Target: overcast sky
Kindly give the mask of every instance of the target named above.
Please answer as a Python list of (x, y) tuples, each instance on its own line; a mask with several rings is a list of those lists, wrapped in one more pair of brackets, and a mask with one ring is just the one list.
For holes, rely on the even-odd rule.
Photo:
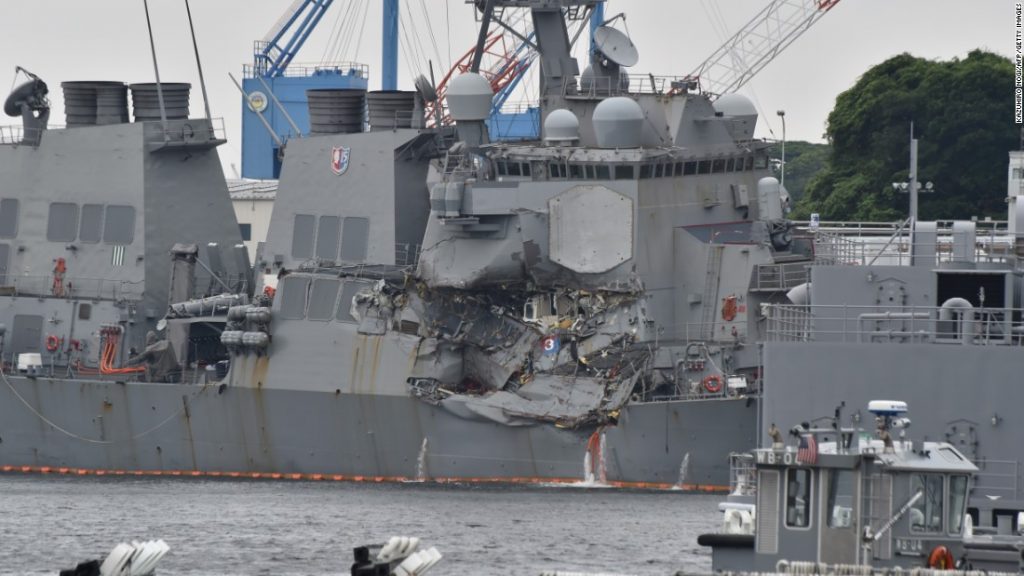
[[(1014, 2), (1009, 0), (844, 0), (757, 76), (742, 92), (753, 98), (765, 115), (757, 128), (760, 137), (782, 136), (776, 110), (786, 109), (787, 139), (822, 141), (826, 118), (838, 94), (850, 87), (867, 68), (903, 51), (934, 60), (965, 56), (972, 49), (983, 48), (1011, 57), (1014, 52)], [(60, 82), (70, 80), (154, 81), (142, 0), (32, 0), (30, 8), (23, 4), (23, 15), (6, 27), (0, 45), (0, 85), (9, 88), (14, 81), (14, 65), (21, 65), (41, 76), (50, 85), (54, 124), (64, 123)], [(606, 16), (627, 12), (627, 26), (642, 56), (632, 72), (682, 76), (691, 71), (731, 35), (767, 4), (769, 0), (608, 0)], [(241, 98), (226, 74), (240, 75), (242, 65), (251, 62), (253, 40), (262, 38), (289, 4), (291, 0), (190, 0), (214, 117), (224, 117), (230, 142), (219, 150), (226, 166), (239, 165)], [(464, 53), (474, 44), (476, 26), (471, 8), (462, 0), (403, 0), (403, 52), (421, 57), (399, 64), (400, 88), (411, 89), (412, 72), (427, 70), (426, 58), (447, 61)], [(366, 62), (371, 68), (371, 88), (379, 87), (381, 20), (380, 0), (336, 0), (296, 61), (316, 63), (337, 58)], [(183, 0), (149, 0), (162, 80), (194, 82), (192, 115), (203, 114)], [(335, 30), (354, 31), (349, 39), (335, 40)]]

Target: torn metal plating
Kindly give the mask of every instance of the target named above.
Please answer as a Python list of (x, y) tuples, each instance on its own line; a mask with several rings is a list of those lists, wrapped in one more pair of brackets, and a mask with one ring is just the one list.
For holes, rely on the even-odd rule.
[(642, 297), (639, 293), (586, 291), (565, 289), (534, 293), (516, 291), (433, 289), (420, 281), (384, 279), (357, 294), (352, 303), (352, 314), (360, 324), (360, 333), (381, 335), (393, 330), (419, 336), (420, 340), (410, 382), (410, 394), (464, 418), (520, 426), (549, 423), (568, 428), (616, 422), (619, 409), (626, 403), (651, 356), (648, 346), (636, 344), (647, 326)]

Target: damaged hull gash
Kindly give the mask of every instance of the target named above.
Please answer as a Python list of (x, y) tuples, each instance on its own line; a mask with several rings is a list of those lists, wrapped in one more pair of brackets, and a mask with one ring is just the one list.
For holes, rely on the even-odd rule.
[[(447, 94), (455, 129), (422, 129), (422, 102), (430, 91), (410, 96), (412, 113), (376, 114), (369, 94), (370, 131), (362, 131), (362, 103), (354, 134), (332, 129), (289, 141), (269, 233), (255, 264), (260, 278), (250, 283), (240, 248), (225, 262), (223, 247), (241, 245), (212, 141), (202, 143), (175, 120), (182, 142), (170, 147), (158, 122), (72, 128), (0, 148), (0, 163), (22, 183), (23, 218), (36, 217), (49, 201), (51, 235), (23, 225), (4, 237), (4, 205), (0, 205), (0, 237), (14, 238), (13, 247), (8, 271), (47, 270), (39, 287), (24, 280), (0, 298), (0, 320), (12, 327), (2, 352), (7, 361), (27, 360), (22, 375), (5, 374), (0, 390), (0, 467), (15, 469), (354, 479), (574, 482), (587, 479), (627, 486), (711, 488), (728, 486), (728, 454), (755, 443), (760, 379), (757, 311), (764, 303), (782, 303), (810, 256), (790, 235), (783, 208), (785, 192), (769, 174), (766, 144), (752, 139), (757, 112), (742, 96), (708, 97), (686, 79), (629, 78), (621, 71), (631, 58), (596, 53), (582, 75), (570, 49), (569, 27), (583, 25), (596, 0), (496, 0), (488, 6), (532, 9), (541, 64), (544, 141), (520, 144), (490, 143), (484, 122), (492, 96), (488, 82), (473, 74), (454, 79)], [(91, 146), (91, 162), (132, 161), (133, 167), (108, 170), (82, 194), (121, 193), (135, 209), (135, 236), (92, 242), (93, 207), (67, 216), (65, 175), (42, 167), (57, 157), (75, 157), (74, 146)], [(86, 293), (88, 270), (103, 278), (126, 278), (121, 291)], [(323, 127), (351, 103), (328, 104)], [(137, 131), (153, 138), (132, 144), (117, 131)], [(605, 27), (604, 38), (632, 47), (622, 34)], [(101, 172), (80, 169), (76, 176), (83, 182)]]

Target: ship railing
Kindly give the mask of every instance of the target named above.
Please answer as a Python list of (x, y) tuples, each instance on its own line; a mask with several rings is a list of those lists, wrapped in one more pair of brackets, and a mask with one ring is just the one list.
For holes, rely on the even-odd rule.
[(81, 298), (101, 300), (140, 300), (144, 290), (144, 282), (112, 279), (75, 277), (65, 278), (60, 286), (55, 286), (53, 275), (43, 276), (21, 276), (7, 275), (6, 278), (0, 278), (0, 296), (30, 296), (42, 298)]
[(797, 305), (763, 304), (760, 312), (767, 319), (766, 336), (768, 341), (781, 342), (806, 342), (810, 341), (860, 343), (914, 343), (1021, 346), (1024, 342), (1024, 310), (1017, 308), (990, 308), (944, 309), (940, 307), (848, 305)]
[(1007, 499), (1020, 499), (1023, 495), (1021, 489), (1021, 462), (1013, 460), (995, 460), (984, 458), (974, 462), (980, 468), (976, 475), (973, 488), (975, 493), (990, 497), (998, 496)]
[(0, 145), (28, 145), (33, 146), (38, 145), (42, 135), (47, 129), (60, 129), (65, 127), (56, 125), (51, 125), (45, 128), (31, 128), (26, 130), (22, 125), (8, 125), (6, 126), (0, 126)]
[(730, 495), (755, 497), (757, 493), (757, 477), (754, 454), (747, 452), (742, 453), (729, 453), (730, 477)]
[[(812, 235), (814, 243), (816, 264), (857, 265), (910, 265), (912, 261), (914, 242), (909, 228), (905, 222), (889, 225), (882, 223), (822, 223), (815, 229), (804, 223), (797, 223), (800, 232)], [(953, 234), (952, 221), (939, 221), (937, 229), (937, 240), (929, 243), (918, 241), (916, 245), (918, 256), (937, 263), (977, 262), (994, 263), (1004, 263), (1017, 256), (1017, 243), (1015, 238), (1009, 235), (1004, 222), (994, 221), (977, 222), (973, 247), (958, 246)]]
[(754, 272), (753, 289), (759, 291), (776, 291), (789, 290), (809, 281), (809, 272), (806, 262), (799, 263), (782, 263), (764, 264), (756, 266)]
[[(161, 131), (167, 144), (204, 144), (210, 142), (227, 141), (225, 121), (222, 117), (210, 118), (207, 126), (202, 125), (207, 121), (205, 118), (195, 119), (168, 120), (166, 129)], [(160, 121), (155, 121), (156, 125), (160, 125)]]
[[(280, 71), (279, 75), (283, 77), (309, 77), (325, 75), (341, 75), (359, 78), (369, 78), (369, 65), (362, 63), (347, 61), (337, 61), (335, 62), (311, 63), (290, 63), (285, 69)], [(243, 78), (252, 79), (259, 76), (264, 77), (268, 75), (270, 61), (263, 56), (263, 50), (270, 44), (265, 41), (256, 41), (254, 45), (255, 65), (243, 65)]]
[(637, 74), (631, 74), (617, 78), (599, 77), (579, 79), (573, 77), (565, 78), (563, 82), (563, 95), (591, 98), (609, 96), (648, 94), (669, 95), (684, 93), (693, 85), (687, 78), (676, 76), (660, 76)]
[(401, 267), (414, 267), (418, 265), (420, 254), (422, 247), (420, 244), (401, 243), (397, 243), (395, 247), (395, 265)]
[(976, 496), (998, 497), (1002, 499), (1018, 499), (1022, 496), (1021, 491), (1021, 462), (1014, 460), (1001, 460), (981, 459), (975, 462), (979, 469), (974, 480), (973, 491)]

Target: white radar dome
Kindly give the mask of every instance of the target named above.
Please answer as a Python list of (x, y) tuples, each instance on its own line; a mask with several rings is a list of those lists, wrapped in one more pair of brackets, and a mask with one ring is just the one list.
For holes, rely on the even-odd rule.
[(713, 104), (714, 111), (725, 118), (731, 120), (729, 130), (734, 139), (741, 140), (752, 140), (758, 117), (758, 111), (750, 99), (740, 94), (733, 93), (720, 96)]
[(448, 105), (452, 118), (458, 121), (485, 121), (490, 112), (494, 93), (489, 81), (481, 75), (473, 73), (466, 73), (452, 79), (448, 87), (447, 96)]
[(579, 120), (570, 110), (564, 109), (556, 109), (549, 114), (544, 123), (544, 140), (551, 143), (570, 142), (579, 140)]
[(593, 113), (593, 126), (598, 146), (602, 148), (636, 148), (641, 146), (644, 112), (638, 103), (629, 97), (612, 97), (604, 100), (598, 104)]
[(757, 115), (757, 110), (753, 103), (750, 99), (743, 95), (735, 93), (721, 95), (713, 104), (715, 111), (722, 113), (723, 116), (740, 116)]

